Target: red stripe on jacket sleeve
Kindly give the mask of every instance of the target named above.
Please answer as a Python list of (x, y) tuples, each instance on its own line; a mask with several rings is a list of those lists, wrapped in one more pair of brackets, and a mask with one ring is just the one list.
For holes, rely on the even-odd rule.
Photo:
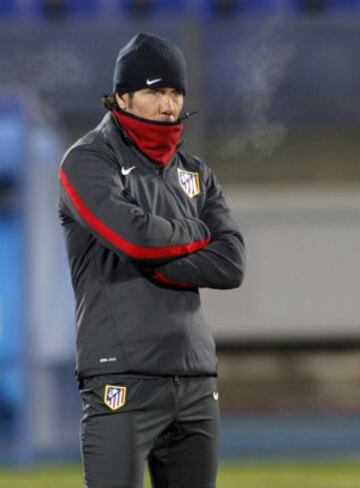
[(119, 234), (109, 227), (92, 213), (87, 207), (78, 194), (61, 167), (59, 173), (60, 181), (74, 206), (79, 214), (89, 226), (101, 235), (105, 239), (124, 252), (134, 258), (143, 259), (148, 258), (152, 259), (168, 257), (174, 257), (194, 252), (206, 246), (210, 240), (210, 236), (202, 240), (192, 242), (187, 244), (158, 247), (145, 247), (137, 245), (128, 241)]
[(159, 271), (155, 271), (153, 274), (154, 278), (159, 282), (166, 284), (183, 287), (190, 288), (197, 288), (197, 286), (192, 284), (178, 281), (172, 279), (166, 276), (162, 273)]

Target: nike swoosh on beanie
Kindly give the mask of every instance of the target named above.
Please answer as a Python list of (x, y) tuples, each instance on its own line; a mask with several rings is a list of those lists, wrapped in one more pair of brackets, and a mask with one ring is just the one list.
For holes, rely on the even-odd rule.
[(149, 86), (148, 80), (152, 80), (151, 86), (156, 88), (161, 87), (168, 87), (180, 90), (185, 94), (187, 89), (187, 69), (185, 59), (181, 50), (172, 41), (153, 34), (145, 33), (140, 33), (133, 37), (120, 51), (116, 60), (113, 81), (113, 91), (119, 93), (127, 93), (136, 91), (145, 88)]

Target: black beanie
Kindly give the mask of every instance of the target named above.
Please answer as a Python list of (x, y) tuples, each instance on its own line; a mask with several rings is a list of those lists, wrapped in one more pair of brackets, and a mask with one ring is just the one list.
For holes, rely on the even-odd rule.
[(187, 88), (187, 73), (185, 60), (181, 51), (173, 42), (155, 35), (146, 33), (140, 33), (131, 39), (120, 51), (116, 61), (113, 82), (113, 91), (119, 93), (126, 93), (150, 87), (156, 88), (163, 87), (168, 87), (178, 89), (185, 93)]

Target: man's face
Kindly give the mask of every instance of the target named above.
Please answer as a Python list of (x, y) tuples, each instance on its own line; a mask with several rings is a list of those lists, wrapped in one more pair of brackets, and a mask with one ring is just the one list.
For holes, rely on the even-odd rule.
[(120, 108), (126, 111), (142, 118), (154, 121), (173, 122), (177, 121), (180, 115), (184, 102), (184, 96), (181, 91), (171, 88), (158, 88), (150, 89), (146, 88), (134, 92), (131, 96), (129, 94), (115, 95)]

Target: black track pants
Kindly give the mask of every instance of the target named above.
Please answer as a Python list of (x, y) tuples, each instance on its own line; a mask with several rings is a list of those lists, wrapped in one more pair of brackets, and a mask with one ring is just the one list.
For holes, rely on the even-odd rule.
[(219, 409), (216, 378), (207, 376), (189, 377), (162, 377), (130, 375), (99, 376), (83, 380), (81, 394), (83, 401), (83, 413), (81, 423), (81, 437), (85, 484), (85, 488), (143, 488), (144, 462), (148, 462), (153, 488), (215, 488), (218, 459), (219, 435)]

